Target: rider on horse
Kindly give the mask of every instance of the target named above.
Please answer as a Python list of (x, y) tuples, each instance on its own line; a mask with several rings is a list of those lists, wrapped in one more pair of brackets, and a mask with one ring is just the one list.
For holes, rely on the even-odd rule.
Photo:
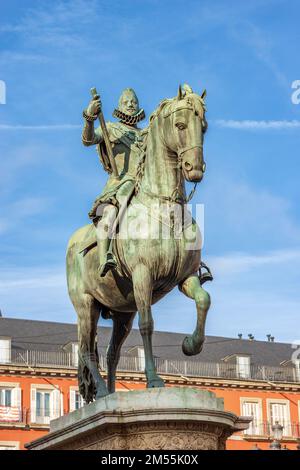
[(113, 235), (112, 231), (118, 210), (128, 203), (128, 199), (132, 193), (134, 188), (137, 168), (144, 138), (145, 131), (137, 127), (137, 123), (144, 119), (145, 115), (144, 110), (139, 108), (138, 99), (133, 89), (127, 88), (121, 94), (118, 105), (113, 114), (119, 121), (106, 123), (110, 143), (118, 172), (118, 177), (113, 176), (101, 127), (94, 129), (94, 123), (101, 109), (101, 103), (99, 95), (94, 96), (83, 115), (85, 120), (82, 135), (82, 141), (85, 146), (96, 145), (101, 162), (104, 168), (110, 175), (102, 193), (97, 197), (89, 214), (96, 228), (96, 232), (99, 260), (99, 274), (101, 278), (110, 270), (117, 267), (116, 260), (110, 248), (110, 242)]

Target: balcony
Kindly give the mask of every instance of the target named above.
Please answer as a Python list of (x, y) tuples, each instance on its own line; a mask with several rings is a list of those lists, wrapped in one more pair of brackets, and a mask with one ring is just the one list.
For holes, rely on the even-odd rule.
[[(251, 365), (246, 373), (238, 368), (236, 364), (231, 362), (221, 362), (219, 363), (209, 362), (195, 361), (170, 360), (168, 359), (155, 358), (155, 361), (158, 373), (163, 374), (169, 374), (187, 377), (217, 378), (233, 380), (242, 380), (247, 381), (251, 380), (267, 382), (292, 383), (296, 383), (300, 384), (299, 370), (292, 367), (273, 367), (262, 365)], [(51, 352), (34, 350), (25, 350), (11, 349), (9, 359), (9, 365), (26, 366), (33, 368), (38, 367), (43, 367), (77, 369), (77, 358), (72, 352), (58, 351)], [(144, 372), (140, 358), (136, 356), (121, 356), (118, 366), (118, 371), (131, 372)], [(8, 365), (7, 359), (8, 355), (0, 352), (0, 365)], [(100, 354), (100, 369), (106, 371), (106, 358)], [(6, 357), (5, 362), (1, 357)]]
[[(28, 426), (33, 427), (37, 427), (48, 428), (50, 425), (50, 420), (62, 415), (60, 409), (54, 414), (52, 409), (50, 414), (50, 410), (39, 408), (32, 409), (26, 408), (12, 407), (4, 406), (0, 406), (0, 428), (7, 427), (24, 427), (28, 428)], [(67, 414), (66, 410), (63, 414)]]
[(27, 419), (26, 412), (27, 410), (22, 408), (11, 406), (6, 406), (0, 405), (0, 424), (12, 424), (10, 425), (21, 423), (25, 423)]
[[(245, 439), (251, 439), (256, 440), (259, 438), (268, 440), (272, 440), (272, 423), (266, 421), (260, 422), (256, 422), (255, 420), (250, 423), (249, 428), (241, 433)], [(285, 422), (282, 439), (283, 441), (288, 440), (298, 440), (300, 437), (300, 423)]]

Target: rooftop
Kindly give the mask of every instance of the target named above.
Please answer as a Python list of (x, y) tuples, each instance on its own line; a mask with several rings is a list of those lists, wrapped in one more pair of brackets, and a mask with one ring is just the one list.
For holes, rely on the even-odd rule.
[[(19, 350), (58, 351), (63, 351), (64, 346), (72, 342), (77, 342), (77, 324), (71, 324), (9, 318), (0, 317), (0, 337), (10, 337), (12, 341), (12, 348)], [(237, 355), (250, 355), (252, 364), (262, 364), (277, 367), (291, 360), (291, 356), (294, 351), (291, 344), (254, 340), (213, 336), (206, 336), (204, 347), (200, 355), (188, 358), (189, 361), (211, 362), (218, 363)], [(181, 349), (182, 342), (186, 334), (157, 331), (153, 334), (153, 349), (155, 357), (180, 361), (187, 360)], [(134, 348), (142, 345), (141, 336), (138, 329), (133, 329), (123, 346), (121, 355), (127, 355)], [(111, 335), (111, 328), (100, 326), (98, 330), (98, 345), (99, 353), (104, 355)]]

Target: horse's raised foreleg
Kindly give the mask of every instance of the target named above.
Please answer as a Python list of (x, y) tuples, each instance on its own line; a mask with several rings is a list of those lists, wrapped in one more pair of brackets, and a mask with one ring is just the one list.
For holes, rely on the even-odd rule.
[(139, 327), (143, 342), (145, 357), (145, 372), (147, 380), (147, 388), (156, 387), (164, 387), (164, 381), (157, 374), (153, 356), (152, 346), (153, 320), (151, 311), (152, 291), (153, 283), (150, 271), (145, 265), (139, 264), (134, 270), (132, 274), (132, 280), (133, 284), (135, 301), (139, 314)]
[(99, 362), (96, 338), (97, 327), (100, 311), (100, 305), (91, 295), (85, 294), (81, 297), (80, 302), (75, 306), (78, 316), (78, 334), (79, 348), (78, 379), (80, 392), (86, 402), (88, 403), (94, 400), (109, 394), (105, 382), (99, 372)]
[(192, 336), (187, 336), (184, 340), (182, 345), (182, 349), (185, 355), (190, 356), (195, 355), (200, 353), (202, 349), (205, 337), (205, 324), (207, 313), (209, 309), (210, 305), (210, 297), (208, 293), (201, 287), (199, 278), (196, 273), (188, 278), (181, 284), (180, 289), (186, 296), (195, 300), (197, 311), (197, 324)]
[(111, 339), (109, 345), (107, 352), (107, 385), (109, 393), (115, 393), (115, 378), (117, 365), (119, 360), (120, 356), (121, 347), (130, 332), (132, 328), (132, 325), (136, 312), (131, 313), (112, 313), (113, 327)]

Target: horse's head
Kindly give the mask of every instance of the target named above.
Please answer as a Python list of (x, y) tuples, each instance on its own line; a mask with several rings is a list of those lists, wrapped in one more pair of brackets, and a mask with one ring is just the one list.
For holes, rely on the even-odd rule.
[(184, 177), (187, 181), (198, 182), (202, 180), (205, 169), (205, 163), (203, 157), (203, 137), (207, 127), (207, 123), (205, 119), (205, 109), (204, 98), (206, 93), (205, 90), (201, 96), (193, 92), (189, 85), (184, 85), (183, 88), (179, 87), (178, 94), (176, 98), (169, 100), (163, 111), (163, 116), (165, 121), (164, 132), (164, 139), (169, 150), (177, 156), (179, 165), (182, 169)]

